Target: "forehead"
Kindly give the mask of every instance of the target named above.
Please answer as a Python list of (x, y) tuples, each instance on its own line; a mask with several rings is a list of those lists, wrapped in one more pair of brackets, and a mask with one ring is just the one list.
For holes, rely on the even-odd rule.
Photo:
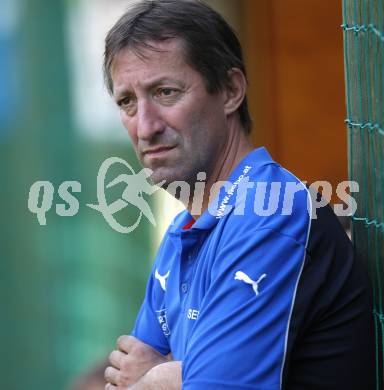
[(185, 59), (185, 52), (182, 42), (178, 39), (170, 39), (170, 40), (159, 42), (147, 42), (151, 47), (149, 48), (145, 46), (134, 48), (127, 48), (122, 50), (116, 55), (111, 68), (111, 72), (114, 88), (114, 94), (118, 93), (120, 89), (127, 88), (127, 82), (131, 87), (140, 86), (144, 86), (148, 84), (152, 84), (158, 80), (163, 79), (188, 80), (192, 78), (199, 77), (198, 73), (188, 65)]

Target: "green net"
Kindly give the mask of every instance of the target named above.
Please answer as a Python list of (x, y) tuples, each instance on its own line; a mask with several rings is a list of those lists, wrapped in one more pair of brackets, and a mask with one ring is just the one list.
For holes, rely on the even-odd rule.
[(383, 289), (384, 285), (383, 269), (384, 257), (384, 71), (384, 0), (344, 0), (343, 4), (345, 59), (347, 107), (347, 117), (346, 121), (349, 135), (349, 168), (351, 180), (358, 182), (361, 189), (356, 196), (357, 206), (357, 211), (352, 218), (353, 226), (353, 239), (358, 252), (365, 260), (373, 282), (374, 292), (374, 311), (376, 340), (377, 390), (382, 389), (384, 384), (383, 377), (384, 335)]

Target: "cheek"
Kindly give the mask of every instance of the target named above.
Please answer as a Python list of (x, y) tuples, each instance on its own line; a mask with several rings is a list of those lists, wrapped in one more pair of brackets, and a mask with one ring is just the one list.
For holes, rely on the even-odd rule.
[(208, 142), (210, 138), (215, 137), (214, 131), (217, 126), (218, 120), (217, 113), (208, 106), (207, 107), (203, 106), (204, 107), (197, 107), (197, 109), (190, 113), (190, 115), (185, 123), (189, 123), (189, 133), (188, 135), (192, 142), (196, 142), (202, 146), (207, 142)]
[(124, 111), (121, 111), (120, 113), (121, 121), (123, 125), (127, 131), (130, 138), (133, 144), (136, 145), (137, 143), (137, 135), (136, 128), (134, 122), (134, 120), (130, 117), (126, 115)]

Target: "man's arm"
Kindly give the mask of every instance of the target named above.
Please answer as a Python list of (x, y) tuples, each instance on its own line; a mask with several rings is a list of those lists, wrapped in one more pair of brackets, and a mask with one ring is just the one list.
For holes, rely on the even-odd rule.
[[(153, 368), (171, 360), (170, 356), (164, 356), (143, 342), (132, 336), (122, 336), (118, 339), (117, 344), (118, 350), (113, 351), (109, 357), (110, 365), (105, 372), (105, 378), (108, 384), (106, 388), (120, 390), (126, 389), (135, 384)], [(167, 372), (164, 368), (164, 372)]]
[(174, 362), (163, 363), (152, 368), (147, 374), (143, 376), (141, 380), (131, 387), (130, 386), (129, 390), (154, 390), (152, 389), (161, 390), (180, 390), (182, 385), (181, 372), (181, 362), (174, 361)]

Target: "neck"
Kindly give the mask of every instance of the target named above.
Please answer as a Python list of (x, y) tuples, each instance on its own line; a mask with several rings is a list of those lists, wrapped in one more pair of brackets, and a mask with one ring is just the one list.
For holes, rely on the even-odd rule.
[[(238, 123), (238, 126), (233, 126), (233, 130), (229, 131), (229, 135), (226, 143), (217, 161), (211, 174), (207, 179), (204, 189), (204, 194), (199, 194), (197, 195), (203, 198), (201, 210), (194, 210), (192, 202), (188, 205), (188, 209), (194, 219), (198, 219), (208, 207), (209, 201), (215, 198), (221, 186), (214, 184), (222, 181), (226, 181), (232, 172), (244, 157), (250, 153), (253, 148), (251, 143), (243, 128)], [(193, 196), (197, 196), (196, 192)]]

